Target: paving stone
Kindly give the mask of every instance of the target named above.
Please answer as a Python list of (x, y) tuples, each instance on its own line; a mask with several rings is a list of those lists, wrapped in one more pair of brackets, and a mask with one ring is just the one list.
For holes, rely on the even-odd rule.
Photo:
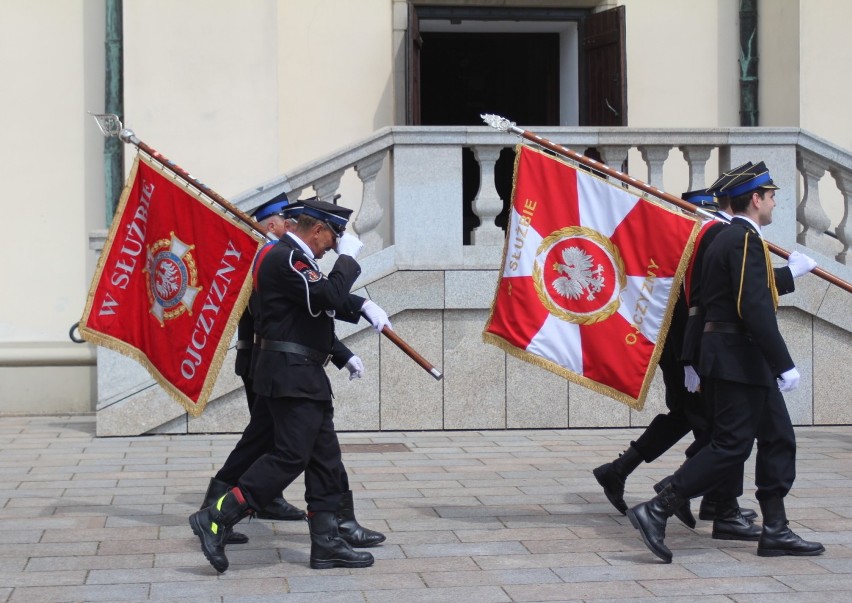
[(290, 592), (315, 592), (354, 591), (417, 588), (421, 588), (424, 584), (417, 574), (394, 574), (372, 573), (365, 571), (352, 570), (352, 575), (331, 575), (324, 572), (315, 572), (310, 576), (297, 576), (289, 579)]
[(518, 569), (496, 570), (458, 571), (422, 572), (421, 577), (429, 588), (436, 588), (466, 586), (480, 585), (484, 586), (500, 584), (541, 584), (559, 582), (563, 581), (549, 567), (539, 569)]
[(26, 572), (42, 572), (62, 570), (84, 570), (153, 567), (154, 555), (83, 555), (85, 556), (45, 557), (37, 557), (29, 559), (26, 568)]
[[(744, 578), (734, 577), (732, 578), (697, 578), (689, 580), (643, 580), (642, 584), (652, 593), (659, 596), (681, 596), (685, 597), (691, 594), (770, 593), (784, 593), (793, 590), (778, 580), (772, 577), (750, 577)], [(825, 577), (817, 578), (825, 583)]]
[[(322, 598), (322, 603), (361, 603), (367, 601), (364, 595), (360, 592), (336, 592), (332, 593), (323, 593)], [(314, 593), (276, 593), (274, 601), (284, 603), (317, 603), (317, 595)], [(271, 600), (268, 595), (250, 595), (248, 596), (226, 596), (222, 598), (222, 603), (267, 603)], [(193, 603), (197, 603), (197, 600), (193, 599)]]
[(148, 600), (150, 588), (146, 583), (137, 585), (101, 585), (24, 587), (16, 588), (8, 600), (11, 603), (54, 603), (58, 601), (85, 601), (89, 602), (102, 601), (106, 602), (129, 601), (143, 601)]

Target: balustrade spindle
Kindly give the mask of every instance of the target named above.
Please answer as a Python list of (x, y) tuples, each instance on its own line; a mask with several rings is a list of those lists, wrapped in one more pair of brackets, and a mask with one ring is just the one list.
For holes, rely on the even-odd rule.
[(504, 241), (504, 232), (495, 223), (496, 216), (502, 211), (503, 203), (496, 189), (495, 182), (495, 164), (503, 148), (496, 146), (474, 146), (472, 150), (480, 168), (480, 187), (473, 202), (473, 210), (481, 222), (480, 226), (476, 227), (471, 234), (471, 242), (475, 245), (502, 245)]
[(379, 251), (383, 248), (383, 240), (376, 228), (381, 222), (384, 213), (376, 195), (376, 177), (382, 166), (387, 152), (384, 151), (371, 155), (355, 164), (355, 169), (363, 185), (362, 200), (361, 205), (353, 225), (355, 231), (364, 244), (362, 254), (366, 256)]
[(820, 243), (825, 231), (830, 227), (830, 220), (822, 207), (819, 192), (819, 182), (827, 169), (827, 161), (815, 155), (801, 150), (797, 155), (797, 167), (804, 178), (804, 195), (797, 208), (797, 220), (804, 229), (797, 235), (797, 240), (800, 244), (818, 249), (822, 248)]
[(834, 257), (837, 261), (843, 264), (847, 264), (848, 252), (852, 238), (852, 223), (850, 220), (850, 213), (852, 213), (852, 172), (843, 169), (838, 166), (831, 166), (829, 170), (843, 196), (844, 202), (844, 210), (843, 217), (836, 229), (836, 236), (843, 245), (843, 249)]
[(648, 169), (648, 178), (647, 183), (658, 189), (663, 190), (663, 167), (670, 151), (671, 147), (666, 145), (643, 145), (638, 147), (642, 157), (646, 164)]
[(682, 153), (688, 164), (689, 172), (689, 190), (694, 190), (706, 188), (706, 164), (714, 147), (708, 146), (690, 145), (688, 146), (680, 146), (679, 149)]

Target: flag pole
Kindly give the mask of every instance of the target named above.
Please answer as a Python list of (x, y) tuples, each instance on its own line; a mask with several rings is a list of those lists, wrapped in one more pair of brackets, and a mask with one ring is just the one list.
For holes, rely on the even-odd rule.
[[(583, 155), (566, 147), (557, 144), (532, 132), (522, 129), (514, 123), (503, 117), (492, 114), (480, 114), (486, 124), (498, 130), (516, 134), (557, 154), (569, 158), (574, 161), (661, 199), (691, 213), (713, 218), (711, 214), (679, 198), (674, 196), (612, 168), (603, 163)], [(815, 267), (811, 272), (817, 276), (841, 288), (848, 292), (852, 293), (852, 284), (819, 267)], [(767, 241), (768, 248), (777, 255), (785, 259), (789, 258), (790, 252), (772, 243)]]
[(118, 116), (114, 114), (96, 114), (90, 113), (95, 119), (103, 135), (107, 138), (117, 136), (122, 142), (133, 145), (167, 168), (231, 214), (265, 239), (269, 238), (258, 229), (258, 225), (256, 221), (229, 202), (215, 191), (198, 180), (181, 167), (141, 140), (136, 136), (133, 130), (124, 127)]
[(420, 355), (390, 328), (385, 326), (381, 332), (401, 350), (437, 380), (441, 380), (444, 374)]
[[(95, 119), (100, 130), (105, 137), (117, 136), (122, 142), (135, 146), (179, 176), (189, 184), (196, 188), (213, 201), (225, 209), (256, 232), (267, 238), (265, 234), (260, 232), (257, 227), (257, 222), (229, 202), (216, 192), (205, 185), (172, 161), (139, 139), (131, 129), (124, 128), (118, 116), (114, 114), (96, 114), (90, 113)], [(398, 335), (386, 326), (382, 332), (385, 336), (413, 360), (437, 380), (441, 380), (443, 376), (442, 372), (429, 363)], [(73, 332), (78, 323), (71, 327), (69, 335), (74, 341)]]

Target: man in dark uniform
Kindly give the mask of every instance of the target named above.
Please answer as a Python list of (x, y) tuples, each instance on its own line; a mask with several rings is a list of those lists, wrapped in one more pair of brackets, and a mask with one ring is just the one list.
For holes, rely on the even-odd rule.
[[(701, 286), (704, 254), (714, 239), (732, 218), (728, 191), (733, 181), (754, 167), (750, 161), (722, 175), (711, 188), (716, 192), (719, 208), (716, 212), (725, 222), (709, 222), (704, 225), (696, 242), (696, 251), (685, 279), (685, 289), (689, 310), (682, 351), (682, 360), (685, 364), (686, 386), (689, 391), (699, 391), (700, 379), (693, 367), (699, 366), (699, 353), (704, 324), (704, 311), (701, 305)], [(744, 466), (740, 466), (737, 471), (732, 471), (720, 485), (703, 496), (699, 510), (699, 518), (703, 520), (713, 520), (713, 538), (733, 540), (758, 540), (761, 533), (760, 527), (751, 525), (758, 515), (753, 510), (740, 507), (737, 498), (743, 491)], [(794, 250), (790, 255), (787, 266), (773, 269), (776, 288), (779, 295), (791, 294), (795, 289), (794, 280), (807, 273), (816, 266), (816, 261)], [(696, 439), (687, 451), (687, 457), (710, 442), (710, 430), (698, 432)], [(712, 400), (709, 396), (700, 396), (707, 423), (712, 424), (713, 413)], [(758, 449), (766, 443), (760, 431), (757, 436)], [(795, 446), (794, 434), (790, 432), (788, 446)]]
[[(651, 463), (677, 443), (692, 430), (698, 436), (698, 431), (707, 428), (698, 393), (688, 391), (684, 384), (684, 369), (681, 350), (688, 312), (684, 296), (680, 295), (674, 307), (671, 320), (659, 361), (665, 387), (665, 401), (668, 412), (658, 414), (638, 438), (617, 458), (594, 469), (593, 474), (609, 500), (617, 510), (623, 514), (627, 513), (627, 506), (623, 498), (627, 478), (642, 462)], [(716, 204), (710, 192), (703, 190), (684, 193), (681, 198), (701, 207), (715, 209)], [(687, 504), (676, 511), (677, 517), (692, 529), (697, 523)], [(656, 486), (660, 489), (666, 485), (662, 482)]]
[[(723, 174), (710, 188), (686, 192), (681, 198), (724, 220), (708, 220), (703, 226), (695, 243), (695, 250), (684, 278), (682, 294), (675, 306), (670, 327), (660, 359), (666, 391), (666, 405), (670, 412), (656, 416), (640, 437), (617, 458), (595, 469), (594, 474), (611, 503), (623, 514), (628, 510), (623, 495), (627, 477), (643, 462), (652, 462), (670, 448), (691, 430), (696, 438), (685, 452), (688, 459), (710, 441), (710, 426), (713, 414), (707, 399), (699, 393), (699, 377), (693, 368), (697, 363), (703, 317), (699, 315), (699, 307), (702, 260), (707, 248), (718, 233), (732, 218), (727, 195), (718, 191), (726, 186), (733, 177), (753, 165), (749, 162)], [(761, 527), (752, 525), (758, 514), (753, 509), (740, 508), (736, 498), (742, 493), (743, 467), (702, 498), (699, 519), (713, 521), (713, 538), (732, 540), (758, 540)], [(797, 252), (792, 252), (788, 266), (774, 269), (779, 295), (794, 291), (793, 279), (806, 273), (816, 265), (813, 260)], [(687, 500), (674, 514), (688, 527), (695, 528), (695, 520)], [(654, 485), (655, 491), (660, 492), (671, 478), (666, 478)]]
[[(301, 209), (298, 203), (290, 203), (286, 195), (283, 193), (258, 206), (251, 215), (258, 223), (259, 229), (272, 241), (276, 241), (287, 233)], [(252, 358), (254, 346), (254, 319), (248, 306), (243, 313), (238, 324), (236, 349), (235, 372), (242, 379), (249, 411), (251, 413), (255, 397), (251, 375)], [(243, 454), (232, 452), (233, 461), (230, 456), (225, 465), (210, 481), (201, 508), (207, 507), (227, 492), (235, 483), (241, 472), (233, 476), (233, 471), (228, 471), (229, 465), (239, 464), (240, 460), (250, 463), (261, 454), (272, 447), (272, 436), (271, 429), (265, 429), (259, 449), (245, 447)], [(273, 499), (269, 506), (256, 515), (261, 519), (288, 521), (305, 519), (305, 513), (287, 501), (282, 495)], [(245, 544), (249, 540), (247, 536), (239, 532), (231, 532), (227, 538), (227, 544)], [(259, 434), (255, 434), (249, 440), (256, 442)], [(252, 435), (247, 427), (246, 432)]]
[(707, 249), (703, 260), (701, 280), (701, 303), (705, 313), (699, 368), (703, 390), (714, 410), (710, 443), (686, 461), (656, 497), (629, 510), (627, 514), (650, 550), (666, 562), (671, 562), (672, 554), (664, 542), (667, 518), (687, 500), (712, 490), (746, 462), (759, 431), (763, 441), (756, 458), (756, 494), (765, 520), (757, 547), (759, 556), (818, 555), (825, 550), (821, 544), (803, 540), (788, 528), (783, 501), (795, 478), (795, 442), (792, 425), (781, 392), (796, 388), (800, 377), (779, 331), (776, 316), (778, 294), (768, 251), (761, 237), (761, 227), (771, 223), (776, 187), (762, 162), (735, 175), (726, 187), (734, 214), (731, 225), (722, 229)]
[[(219, 572), (227, 570), (223, 535), (244, 516), (263, 508), (304, 470), (312, 544), (311, 563), (312, 568), (341, 567), (366, 567), (374, 562), (371, 554), (354, 551), (340, 536), (338, 514), (342, 500), (340, 448), (334, 431), (331, 387), (323, 367), (339, 348), (334, 333), (334, 317), (357, 323), (362, 311), (378, 331), (389, 324), (386, 313), (373, 303), (348, 292), (361, 270), (353, 257), (360, 248), (360, 241), (343, 233), (351, 210), (316, 200), (306, 200), (295, 230), (272, 247), (256, 267), (256, 323), (261, 340), (255, 364), (254, 385), (256, 396), (251, 423), (273, 425), (274, 450), (259, 457), (239, 478), (237, 486), (208, 507), (189, 517), (191, 526), (200, 539), (203, 552)], [(340, 255), (328, 277), (322, 274), (314, 260), (335, 247)]]

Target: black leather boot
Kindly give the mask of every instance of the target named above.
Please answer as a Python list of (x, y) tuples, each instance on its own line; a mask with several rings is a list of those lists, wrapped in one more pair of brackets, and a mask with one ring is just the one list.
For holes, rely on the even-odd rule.
[[(717, 510), (719, 503), (721, 502), (704, 496), (702, 499), (699, 509), (699, 519), (707, 521), (711, 521), (717, 519)], [(739, 507), (739, 511), (743, 518), (751, 522), (757, 519), (757, 512), (752, 509)]]
[(337, 520), (339, 533), (341, 537), (353, 547), (371, 547), (380, 544), (386, 540), (386, 536), (379, 532), (371, 530), (360, 525), (357, 520), (354, 513), (354, 504), (352, 490), (342, 493), (337, 512)]
[(189, 523), (193, 531), (199, 538), (201, 545), (202, 551), (210, 563), (218, 572), (223, 573), (228, 568), (229, 563), (225, 553), (226, 536), (230, 528), (251, 512), (239, 489), (235, 487), (220, 498), (214, 504), (200, 510), (189, 517)]
[(271, 503), (258, 512), (256, 516), (260, 519), (272, 520), (289, 521), (302, 520), (306, 517), (305, 512), (291, 504), (282, 497), (275, 497)]
[[(204, 500), (201, 505), (200, 509), (210, 506), (230, 490), (231, 486), (223, 481), (211, 478)], [(245, 544), (249, 542), (248, 536), (242, 533), (235, 532), (229, 528), (226, 537), (225, 544)]]
[(643, 460), (632, 444), (617, 458), (613, 461), (600, 466), (593, 470), (593, 474), (598, 482), (602, 487), (607, 498), (618, 511), (624, 515), (627, 511), (627, 506), (623, 498), (627, 476), (639, 466)]
[(311, 541), (310, 567), (314, 569), (327, 569), (337, 567), (358, 568), (371, 566), (374, 562), (373, 556), (367, 552), (354, 551), (348, 543), (340, 537), (337, 525), (336, 513), (330, 512), (318, 512), (308, 516)]
[[(696, 520), (691, 510), (690, 501), (686, 499), (683, 504), (674, 511), (674, 516), (678, 518), (683, 524), (692, 529), (696, 528)], [(669, 476), (654, 485), (655, 492), (659, 494), (671, 481), (673, 476)]]
[(713, 522), (712, 539), (728, 540), (755, 541), (759, 540), (762, 531), (760, 527), (742, 516), (740, 509), (735, 498), (724, 501), (717, 501), (715, 517)]
[(675, 492), (671, 484), (667, 484), (657, 496), (628, 510), (627, 515), (633, 526), (639, 530), (642, 538), (649, 550), (666, 563), (672, 563), (672, 554), (664, 542), (667, 519), (684, 503), (684, 499)]
[(760, 506), (763, 517), (763, 529), (758, 542), (757, 555), (764, 557), (772, 557), (788, 555), (795, 556), (813, 556), (822, 554), (825, 550), (824, 546), (820, 543), (806, 541), (797, 535), (789, 529), (782, 497), (758, 501)]

